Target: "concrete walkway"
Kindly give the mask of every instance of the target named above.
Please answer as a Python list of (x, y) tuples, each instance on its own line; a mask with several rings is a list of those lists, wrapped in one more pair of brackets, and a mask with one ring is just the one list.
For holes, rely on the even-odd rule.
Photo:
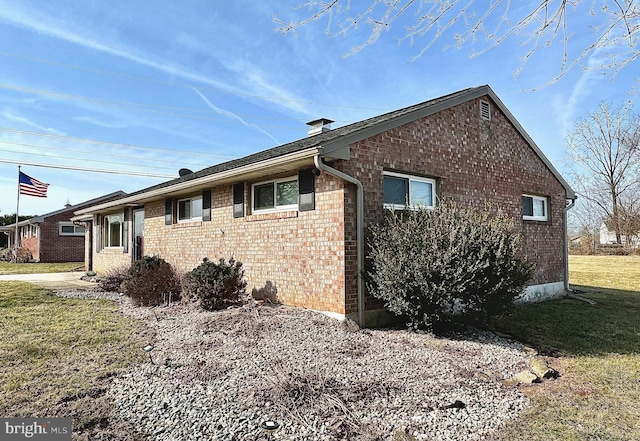
[(86, 274), (83, 272), (63, 272), (61, 273), (25, 274), (5, 275), (0, 275), (0, 281), (23, 281), (33, 283), (46, 288), (56, 290), (70, 289), (74, 290), (81, 289), (87, 289), (95, 286), (95, 283), (87, 282), (79, 279)]

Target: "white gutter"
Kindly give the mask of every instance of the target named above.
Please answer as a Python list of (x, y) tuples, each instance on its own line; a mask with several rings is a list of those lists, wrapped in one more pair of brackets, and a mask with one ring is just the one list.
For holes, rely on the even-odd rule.
[(155, 198), (166, 197), (167, 193), (174, 193), (189, 190), (198, 185), (205, 185), (247, 173), (263, 170), (268, 170), (298, 160), (309, 159), (318, 154), (318, 149), (314, 147), (312, 148), (254, 163), (198, 178), (185, 181), (146, 192), (137, 194), (76, 211), (73, 215), (79, 216), (132, 203), (138, 203), (142, 200), (150, 200)]
[(568, 234), (567, 215), (569, 210), (575, 206), (576, 199), (571, 199), (571, 203), (563, 209), (563, 221), (564, 225), (563, 232), (563, 242), (564, 250), (563, 254), (565, 267), (564, 270), (564, 287), (566, 292), (569, 293), (569, 272), (568, 249)]
[(358, 323), (361, 328), (365, 326), (364, 319), (364, 283), (363, 279), (364, 263), (364, 242), (363, 238), (364, 218), (364, 192), (362, 183), (357, 179), (331, 167), (323, 163), (319, 155), (315, 155), (314, 160), (316, 168), (329, 174), (337, 177), (352, 184), (356, 185), (357, 191), (357, 197), (356, 201), (357, 205), (357, 217), (356, 222), (357, 234), (356, 238), (357, 242), (357, 279), (358, 301)]

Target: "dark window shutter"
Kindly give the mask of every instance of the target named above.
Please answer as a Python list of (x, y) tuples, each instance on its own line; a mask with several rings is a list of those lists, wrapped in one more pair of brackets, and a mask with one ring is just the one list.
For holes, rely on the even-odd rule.
[(211, 204), (211, 198), (212, 194), (211, 190), (204, 190), (202, 193), (202, 221), (212, 221)]
[(299, 211), (310, 211), (315, 209), (315, 176), (312, 171), (312, 169), (298, 171), (298, 182), (299, 198), (298, 203), (299, 207)]
[(130, 210), (125, 208), (124, 212), (122, 233), (123, 237), (122, 236), (123, 253), (128, 253), (129, 247), (129, 226), (130, 214), (129, 216)]
[(173, 200), (169, 198), (165, 200), (165, 225), (171, 225), (173, 222)]
[(533, 198), (525, 196), (522, 197), (523, 207), (523, 215), (526, 216), (533, 216)]
[(242, 183), (237, 183), (233, 185), (233, 218), (239, 218), (244, 217), (244, 182), (240, 182)]
[(102, 222), (102, 216), (98, 214), (95, 219), (95, 248), (96, 252), (99, 252), (102, 248), (102, 231), (103, 227)]

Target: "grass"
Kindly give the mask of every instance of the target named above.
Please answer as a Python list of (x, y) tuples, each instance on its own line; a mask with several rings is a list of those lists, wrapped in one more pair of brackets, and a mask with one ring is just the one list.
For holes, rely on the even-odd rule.
[(19, 274), (51, 273), (60, 272), (69, 272), (79, 269), (84, 270), (84, 262), (45, 263), (18, 263), (0, 262), (0, 275)]
[[(570, 256), (571, 285), (586, 292), (582, 295), (597, 302), (595, 306), (580, 301), (567, 299), (519, 306), (513, 316), (499, 322), (499, 329), (538, 349), (562, 375), (559, 379), (521, 388), (531, 398), (531, 405), (518, 420), (510, 424), (495, 437), (500, 440), (640, 440), (640, 299), (640, 257), (586, 256)], [(123, 318), (114, 303), (108, 301), (64, 299), (53, 296), (49, 291), (21, 282), (0, 282), (0, 414), (4, 417), (62, 416), (74, 418), (74, 427), (89, 428), (108, 418), (111, 406), (103, 395), (111, 375), (143, 359), (140, 349), (148, 340), (141, 325)], [(129, 429), (125, 428), (110, 439), (124, 439)], [(24, 264), (35, 268), (40, 264)], [(1, 274), (5, 264), (0, 264)]]
[(118, 311), (118, 307), (113, 301), (69, 299), (56, 297), (49, 291), (24, 282), (0, 282), (0, 401), (0, 414), (4, 417), (74, 417), (74, 426), (91, 426), (104, 419), (112, 408), (103, 395), (108, 383), (108, 378), (127, 366), (142, 361), (144, 357), (140, 349), (148, 339), (142, 326), (122, 317)]
[(598, 303), (594, 305), (575, 300), (565, 299), (518, 307), (513, 316), (500, 322), (500, 327), (517, 339), (528, 343), (543, 354), (552, 355), (551, 364), (563, 374), (560, 379), (522, 389), (531, 397), (532, 405), (516, 423), (510, 424), (498, 438), (502, 440), (640, 440), (640, 314), (640, 256), (570, 256), (570, 278), (572, 286), (586, 292), (582, 295)]

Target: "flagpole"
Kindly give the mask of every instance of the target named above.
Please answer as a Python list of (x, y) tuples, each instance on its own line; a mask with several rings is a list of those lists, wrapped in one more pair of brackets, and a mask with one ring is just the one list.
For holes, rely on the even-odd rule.
[(17, 198), (15, 226), (14, 245), (14, 251), (15, 263), (18, 263), (18, 244), (19, 234), (18, 230), (19, 214), (20, 189), (20, 179), (21, 167), (22, 166), (18, 165), (18, 181)]

